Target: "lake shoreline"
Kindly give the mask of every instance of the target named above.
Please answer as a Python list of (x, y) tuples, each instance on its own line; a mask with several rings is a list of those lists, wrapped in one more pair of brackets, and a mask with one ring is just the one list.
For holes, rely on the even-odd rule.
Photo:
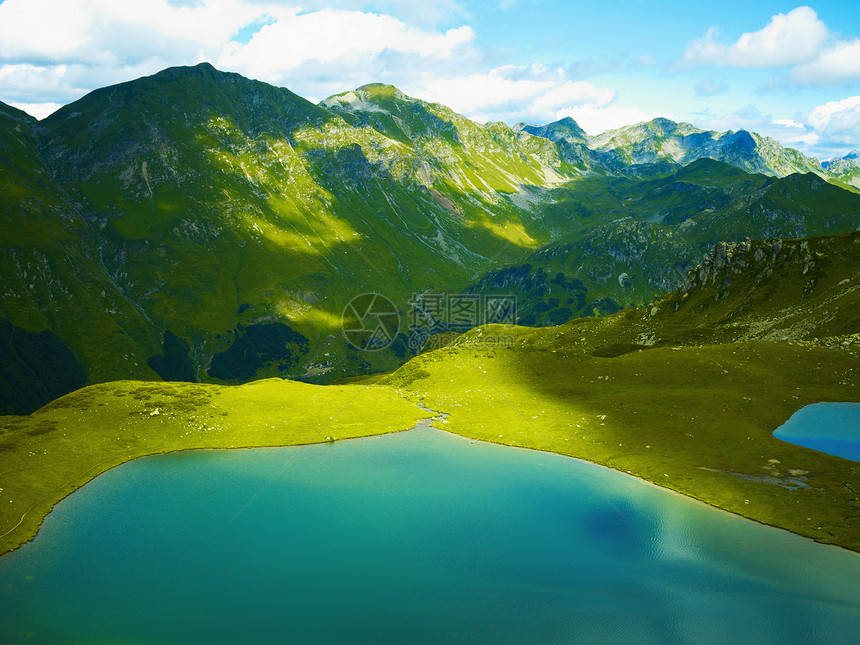
[[(210, 446), (191, 447), (172, 450), (159, 450), (131, 457), (107, 466), (95, 473), (89, 474), (68, 485), (67, 492), (53, 502), (28, 531), (28, 535), (19, 543), (0, 554), (0, 559), (35, 539), (45, 519), (56, 505), (100, 476), (126, 463), (154, 456), (186, 452), (207, 451), (234, 451), (259, 449), (298, 448), (342, 441), (365, 440), (392, 434), (406, 433), (416, 430), (430, 428), (470, 442), (479, 442), (504, 448), (520, 449), (553, 455), (561, 458), (577, 460), (629, 476), (648, 485), (686, 498), (708, 507), (767, 526), (787, 532), (823, 545), (836, 547), (842, 550), (860, 555), (860, 551), (841, 545), (817, 540), (812, 537), (776, 524), (765, 522), (728, 508), (711, 503), (697, 496), (677, 490), (671, 486), (671, 482), (662, 483), (634, 473), (616, 468), (610, 465), (564, 453), (559, 450), (545, 449), (524, 445), (513, 445), (456, 432), (439, 426), (449, 415), (418, 404), (422, 410), (432, 415), (419, 419), (409, 428), (341, 437), (328, 441), (263, 445)], [(17, 526), (7, 532), (6, 536), (18, 527)]]

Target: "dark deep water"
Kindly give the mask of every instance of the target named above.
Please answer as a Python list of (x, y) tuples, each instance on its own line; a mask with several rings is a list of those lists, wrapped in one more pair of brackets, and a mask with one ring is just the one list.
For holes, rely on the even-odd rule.
[(860, 556), (733, 516), (611, 470), (568, 458), (468, 441), (436, 430), (418, 429), (406, 433), (299, 448), (193, 452), (142, 458), (104, 474), (57, 506), (34, 542), (0, 559), (0, 641), (12, 643), (397, 643), (540, 644), (573, 643), (854, 643), (860, 628)]

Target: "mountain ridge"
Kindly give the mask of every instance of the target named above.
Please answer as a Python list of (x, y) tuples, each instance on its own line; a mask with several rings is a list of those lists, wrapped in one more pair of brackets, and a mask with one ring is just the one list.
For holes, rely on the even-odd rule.
[(649, 121), (613, 129), (590, 137), (569, 116), (559, 121), (542, 126), (518, 124), (517, 129), (567, 144), (569, 157), (584, 164), (591, 169), (618, 173), (626, 165), (651, 164), (668, 162), (686, 165), (700, 158), (711, 158), (734, 165), (747, 171), (783, 176), (796, 172), (814, 172), (824, 177), (829, 176), (818, 160), (804, 155), (796, 150), (784, 147), (773, 139), (743, 130), (720, 132), (705, 130), (684, 122), (677, 122), (661, 117)]
[[(410, 97), (391, 85), (369, 84), (315, 104), (287, 90), (199, 64), (96, 90), (39, 122), (12, 108), (0, 108), (0, 181), (4, 282), (0, 316), (25, 332), (52, 331), (79, 359), (90, 383), (129, 377), (141, 379), (177, 378), (231, 382), (276, 375), (324, 381), (346, 375), (393, 369), (410, 353), (404, 326), (388, 350), (371, 354), (350, 347), (340, 333), (341, 315), (350, 298), (361, 293), (383, 293), (398, 304), (402, 320), (408, 320), (407, 302), (414, 292), (456, 292), (494, 269), (521, 262), (553, 244), (577, 242), (570, 236), (602, 218), (625, 236), (624, 227), (606, 219), (623, 206), (616, 195), (649, 189), (683, 169), (646, 128), (627, 132), (644, 148), (637, 158), (610, 137), (601, 151), (563, 138), (583, 137), (573, 119), (559, 121), (556, 140), (499, 123), (477, 124), (443, 105)], [(711, 167), (728, 182), (765, 182), (728, 165)], [(696, 135), (688, 127), (659, 122), (663, 130)], [(670, 267), (658, 266), (653, 271), (675, 276)], [(785, 207), (773, 217), (796, 217)], [(678, 215), (677, 227), (690, 218)]]

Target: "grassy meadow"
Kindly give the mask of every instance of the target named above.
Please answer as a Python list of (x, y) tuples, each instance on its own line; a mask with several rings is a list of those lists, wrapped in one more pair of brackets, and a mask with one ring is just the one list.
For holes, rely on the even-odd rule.
[(404, 430), (430, 415), (386, 387), (369, 385), (317, 386), (270, 378), (241, 386), (123, 381), (88, 387), (71, 393), (28, 416), (0, 416), (0, 553), (14, 549), (34, 537), (44, 517), (57, 502), (96, 476), (124, 462), (146, 455), (188, 449), (299, 445)]

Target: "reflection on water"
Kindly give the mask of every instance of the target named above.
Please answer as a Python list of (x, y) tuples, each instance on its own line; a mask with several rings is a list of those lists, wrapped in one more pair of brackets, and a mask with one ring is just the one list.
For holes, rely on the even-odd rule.
[(614, 471), (554, 455), (471, 442), (430, 428), (406, 433), (313, 447), (184, 453), (141, 459), (106, 473), (56, 507), (35, 541), (0, 560), (0, 642), (316, 643), (719, 643), (852, 642), (860, 625), (860, 556), (726, 514)]

